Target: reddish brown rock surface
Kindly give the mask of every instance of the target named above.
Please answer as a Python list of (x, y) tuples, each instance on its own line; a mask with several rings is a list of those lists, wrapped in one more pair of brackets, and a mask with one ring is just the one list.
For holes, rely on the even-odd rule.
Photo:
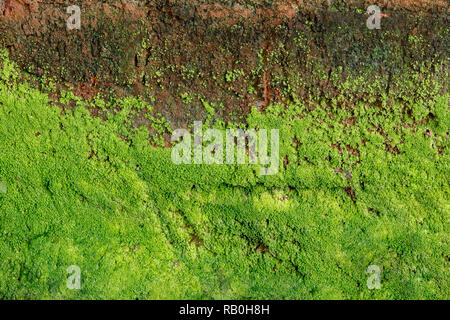
[[(371, 81), (371, 75), (384, 78), (383, 90), (394, 91), (396, 79), (407, 72), (419, 61), (430, 65), (448, 57), (448, 5), (447, 1), (415, 0), (377, 1), (384, 14), (381, 30), (367, 30), (365, 9), (374, 1), (357, 0), (353, 1), (238, 1), (232, 6), (226, 1), (117, 1), (82, 1), (81, 30), (68, 30), (65, 23), (69, 16), (65, 9), (77, 1), (0, 0), (0, 46), (8, 48), (12, 58), (31, 73), (39, 76), (45, 73), (55, 77), (62, 83), (70, 83), (77, 93), (90, 97), (106, 90), (121, 94), (133, 94), (155, 99), (155, 108), (175, 123), (184, 123), (190, 117), (204, 117), (203, 99), (216, 107), (217, 116), (226, 118), (247, 114), (253, 105), (265, 106), (274, 102), (286, 103), (295, 99), (318, 95), (330, 97), (339, 93), (339, 83), (349, 76), (364, 75), (366, 81)], [(355, 95), (362, 95), (355, 88)]]

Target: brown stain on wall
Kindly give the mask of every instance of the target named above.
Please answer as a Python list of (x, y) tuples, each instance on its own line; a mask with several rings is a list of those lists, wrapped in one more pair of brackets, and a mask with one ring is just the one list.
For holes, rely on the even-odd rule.
[[(276, 0), (270, 3), (238, 1), (233, 5), (228, 5), (228, 1), (165, 1), (161, 0), (147, 1), (116, 0), (102, 1), (82, 1), (82, 30), (66, 30), (67, 6), (74, 4), (72, 0), (5, 0), (0, 0), (0, 45), (8, 48), (12, 58), (25, 68), (34, 67), (30, 72), (40, 76), (46, 71), (73, 85), (75, 92), (87, 97), (92, 97), (103, 89), (123, 94), (140, 95), (151, 89), (151, 95), (156, 99), (155, 109), (174, 121), (186, 121), (187, 109), (193, 117), (200, 117), (204, 109), (195, 96), (199, 94), (213, 104), (224, 103), (215, 116), (225, 118), (231, 113), (247, 114), (253, 105), (264, 107), (274, 102), (287, 103), (292, 97), (285, 94), (286, 82), (299, 99), (314, 94), (332, 95), (338, 93), (329, 76), (339, 66), (344, 66), (343, 74), (358, 69), (353, 65), (361, 60), (371, 63), (373, 51), (370, 46), (377, 42), (377, 33), (364, 31), (366, 15), (344, 11), (335, 12), (331, 1), (306, 0), (302, 1)], [(416, 1), (396, 0), (377, 2), (387, 16), (382, 20), (383, 28), (394, 28), (403, 31), (398, 38), (386, 39), (379, 44), (381, 52), (396, 41), (401, 42), (404, 65), (417, 60), (414, 50), (409, 50), (407, 36), (415, 33), (425, 39), (429, 56), (439, 51), (447, 39), (438, 40), (437, 31), (440, 27), (431, 12), (447, 14), (447, 2), (423, 0)], [(318, 79), (307, 66), (309, 62), (321, 59), (329, 78)], [(229, 83), (224, 81), (224, 73), (240, 68), (245, 75)], [(349, 9), (359, 8), (363, 12), (373, 1), (347, 1)], [(301, 49), (293, 45), (297, 31), (305, 35), (307, 49)], [(195, 98), (190, 106), (183, 103), (179, 96), (186, 92)], [(305, 85), (298, 88), (290, 79), (295, 74), (300, 74)], [(388, 59), (378, 61), (380, 74), (389, 71)], [(351, 27), (351, 34), (339, 33), (338, 26)], [(192, 79), (181, 73), (183, 68), (194, 71)], [(339, 39), (327, 38), (332, 31), (339, 35)], [(140, 44), (145, 37), (148, 43), (144, 50)], [(262, 68), (258, 74), (252, 73), (260, 64)], [(261, 50), (264, 56), (263, 61), (258, 61)], [(253, 85), (253, 94), (246, 90)], [(160, 77), (155, 72), (164, 72)], [(276, 59), (268, 59), (273, 54)]]

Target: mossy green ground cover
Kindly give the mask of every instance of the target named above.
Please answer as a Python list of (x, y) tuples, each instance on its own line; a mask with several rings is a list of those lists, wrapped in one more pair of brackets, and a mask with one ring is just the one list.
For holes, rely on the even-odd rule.
[[(249, 128), (280, 129), (280, 171), (274, 176), (260, 176), (256, 165), (176, 165), (172, 163), (170, 148), (157, 147), (161, 142), (157, 135), (170, 130), (164, 120), (149, 117), (152, 136), (144, 125), (136, 129), (132, 120), (147, 104), (137, 99), (118, 99), (110, 106), (100, 99), (91, 103), (104, 111), (104, 119), (90, 116), (89, 104), (69, 93), (62, 96), (60, 103), (73, 106), (64, 113), (50, 99), (48, 94), (19, 79), (16, 68), (3, 53), (0, 92), (0, 299), (87, 299), (91, 298), (146, 299), (216, 299), (220, 298), (281, 299), (446, 299), (450, 298), (449, 275), (449, 192), (448, 95), (434, 94), (432, 98), (420, 99), (420, 91), (414, 99), (401, 102), (389, 100), (348, 105), (339, 100), (296, 101), (286, 107), (280, 104), (272, 105), (263, 113), (255, 109), (247, 118)], [(381, 267), (381, 290), (368, 290), (365, 271), (370, 264)], [(77, 264), (81, 269), (82, 290), (68, 290), (66, 268)], [(435, 93), (439, 83), (426, 87)]]

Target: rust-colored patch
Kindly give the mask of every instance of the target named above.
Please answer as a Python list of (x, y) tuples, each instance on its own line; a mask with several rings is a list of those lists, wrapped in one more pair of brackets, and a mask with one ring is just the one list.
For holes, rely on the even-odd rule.
[(344, 189), (346, 192), (351, 198), (353, 202), (356, 202), (356, 198), (354, 190), (350, 187), (345, 187)]
[[(33, 66), (32, 74), (40, 76), (46, 72), (56, 76), (63, 83), (72, 83), (76, 94), (90, 100), (100, 92), (111, 91), (119, 95), (136, 95), (151, 96), (156, 100), (152, 106), (154, 111), (163, 115), (173, 127), (181, 127), (195, 120), (202, 120), (207, 116), (200, 99), (216, 105), (214, 117), (228, 121), (241, 122), (255, 104), (262, 109), (275, 102), (280, 102), (287, 106), (294, 96), (305, 99), (312, 89), (317, 94), (324, 92), (334, 95), (340, 94), (330, 80), (333, 65), (324, 59), (325, 71), (329, 76), (316, 81), (305, 66), (318, 55), (327, 56), (321, 50), (332, 52), (334, 48), (320, 46), (323, 30), (337, 22), (326, 25), (328, 21), (326, 5), (331, 5), (324, 0), (275, 0), (270, 3), (252, 2), (236, 4), (207, 0), (198, 5), (191, 0), (172, 0), (164, 2), (136, 0), (82, 1), (82, 30), (68, 32), (64, 24), (68, 16), (65, 8), (73, 3), (68, 0), (49, 1), (39, 0), (0, 0), (0, 35), (7, 27), (3, 41), (10, 52), (10, 57), (24, 68)], [(394, 1), (378, 3), (388, 9), (411, 7), (427, 10), (431, 7), (445, 7), (444, 1)], [(292, 43), (293, 30), (303, 29), (312, 37), (307, 45), (314, 49), (311, 54), (306, 54)], [(230, 82), (223, 82), (224, 72), (242, 68), (244, 76)], [(306, 86), (298, 86), (286, 81), (294, 73), (300, 74)], [(373, 1), (351, 1), (347, 7), (361, 9)], [(179, 96), (186, 92), (193, 96), (192, 103), (185, 103)], [(193, 78), (184, 77), (180, 70), (184, 67), (193, 72)], [(422, 34), (424, 29), (419, 25), (414, 27), (414, 33)], [(353, 125), (356, 121), (351, 118), (344, 121), (344, 126)], [(313, 26), (305, 26), (305, 21), (313, 22)], [(275, 63), (270, 54), (280, 58)], [(316, 106), (311, 103), (306, 106), (311, 110)], [(356, 156), (356, 150), (346, 148)], [(258, 56), (263, 51), (263, 62)], [(396, 15), (390, 12), (391, 20)], [(242, 30), (242, 35), (235, 30)], [(280, 42), (285, 46), (280, 49)], [(290, 92), (284, 90), (289, 86)]]
[(194, 245), (198, 248), (199, 247), (203, 247), (204, 245), (204, 243), (202, 239), (195, 234), (191, 234), (190, 236), (191, 238), (190, 243)]
[(283, 161), (283, 162), (284, 169), (288, 168), (287, 167), (290, 163), (290, 162), (287, 155), (286, 155)]
[(346, 148), (349, 153), (356, 157), (359, 157), (360, 153), (358, 149), (354, 148), (349, 145), (346, 145)]
[(0, 4), (0, 8), (2, 8), (3, 17), (11, 21), (17, 21), (25, 19), (30, 16), (31, 12), (35, 12), (38, 6), (37, 1), (25, 0), (8, 0), (4, 1), (3, 0), (3, 4), (4, 5)]

